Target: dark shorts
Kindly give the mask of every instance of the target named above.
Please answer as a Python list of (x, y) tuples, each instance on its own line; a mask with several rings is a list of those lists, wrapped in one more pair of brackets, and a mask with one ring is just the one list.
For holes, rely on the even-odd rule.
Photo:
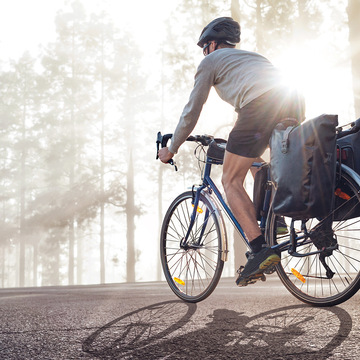
[(238, 111), (238, 118), (232, 131), (230, 132), (227, 145), (226, 150), (232, 153), (249, 158), (255, 158), (261, 156), (264, 152), (268, 145), (271, 134), (274, 128), (279, 121), (288, 118), (294, 118), (301, 122), (304, 120), (305, 108), (304, 98), (296, 91), (289, 93), (289, 91), (282, 88), (269, 91), (251, 102)]

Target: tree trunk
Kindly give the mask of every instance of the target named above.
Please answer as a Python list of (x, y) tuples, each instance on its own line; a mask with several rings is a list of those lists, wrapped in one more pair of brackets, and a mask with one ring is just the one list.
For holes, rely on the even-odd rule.
[[(19, 286), (21, 287), (25, 286), (25, 248), (26, 244), (25, 221), (25, 198), (26, 176), (26, 151), (25, 147), (26, 135), (26, 105), (24, 102), (23, 106), (22, 125), (22, 145), (23, 147), (21, 152), (20, 185), (20, 229), (19, 233), (20, 237), (20, 248), (19, 255), (20, 259), (19, 266)], [(26, 89), (24, 92), (24, 100), (26, 95)]]
[[(163, 200), (163, 174), (164, 168), (161, 163), (159, 163), (158, 174), (158, 235), (156, 244), (156, 248), (159, 248), (157, 244), (159, 243), (160, 239), (161, 228), (163, 219), (163, 210), (162, 206)], [(161, 131), (165, 125), (164, 105), (165, 101), (165, 87), (164, 66), (164, 53), (162, 50), (162, 65), (161, 70), (162, 68), (161, 79), (161, 112), (160, 119), (161, 117), (160, 126)], [(158, 250), (157, 255), (158, 260), (156, 270), (157, 268), (156, 277), (157, 281), (161, 280), (162, 273), (162, 269), (160, 256), (160, 252)]]
[(348, 15), (349, 37), (350, 46), (351, 62), (352, 75), (353, 87), (354, 100), (355, 112), (356, 118), (360, 117), (360, 22), (359, 18), (360, 14), (360, 4), (359, 0), (348, 0), (348, 6), (347, 11)]
[(68, 284), (73, 286), (74, 282), (74, 244), (75, 240), (74, 231), (74, 219), (71, 219), (68, 228), (69, 251), (68, 273)]
[(256, 43), (257, 51), (261, 53), (265, 52), (264, 51), (264, 47), (263, 26), (262, 12), (262, 8), (261, 6), (262, 4), (262, 0), (256, 0)]
[(136, 260), (135, 256), (134, 233), (135, 225), (134, 220), (135, 216), (134, 195), (134, 174), (132, 153), (132, 149), (130, 148), (129, 162), (128, 166), (127, 179), (127, 198), (126, 207), (127, 229), (127, 282), (135, 282), (135, 264)]
[[(163, 214), (162, 205), (163, 199), (162, 195), (163, 189), (163, 168), (162, 164), (159, 164), (158, 175), (158, 227), (159, 231), (158, 233), (159, 235), (157, 239), (156, 246), (157, 250), (159, 248), (158, 244), (160, 240), (162, 223), (163, 219)], [(157, 264), (157, 270), (156, 277), (157, 281), (161, 281), (162, 271), (160, 255), (160, 251), (158, 251), (157, 254), (158, 259)]]
[[(68, 269), (68, 281), (69, 285), (74, 285), (74, 261), (75, 263), (74, 255), (75, 233), (75, 216), (71, 215), (69, 222), (68, 229), (69, 252)], [(71, 110), (71, 119), (72, 129), (70, 137), (71, 137), (70, 164), (69, 163), (70, 168), (69, 181), (69, 192), (73, 191), (74, 186), (75, 182), (75, 153), (76, 149), (75, 142), (75, 121), (73, 107)]]
[[(72, 84), (71, 93), (71, 108), (70, 119), (72, 130), (70, 136), (70, 163), (69, 188), (70, 192), (72, 191), (75, 183), (75, 172), (76, 150), (76, 134), (75, 114), (74, 110), (75, 98), (75, 92)], [(71, 218), (69, 222), (68, 232), (69, 242), (69, 252), (68, 273), (68, 277), (69, 285), (74, 285), (74, 261), (75, 263), (74, 255), (75, 233), (75, 216), (71, 214)], [(71, 76), (74, 81), (75, 75), (75, 30), (73, 26), (72, 31), (72, 41)]]
[(240, 7), (240, 3), (239, 0), (231, 0), (231, 17), (235, 20), (240, 23), (241, 15)]
[(4, 288), (5, 286), (5, 245), (0, 245), (1, 253), (0, 257), (1, 261), (1, 287)]
[(76, 243), (77, 247), (76, 267), (77, 270), (76, 275), (76, 283), (78, 284), (82, 284), (82, 280), (83, 264), (83, 238), (78, 236), (78, 233), (77, 235)]
[(38, 242), (35, 238), (33, 246), (33, 285), (34, 287), (38, 286), (37, 278), (38, 268)]
[[(104, 148), (105, 136), (105, 112), (104, 108), (105, 106), (104, 91), (105, 83), (104, 76), (102, 70), (101, 76), (101, 111), (100, 115), (101, 119), (100, 145), (100, 173), (100, 185), (101, 199), (104, 199), (104, 184), (105, 162), (105, 152)], [(105, 217), (105, 207), (103, 201), (101, 201), (100, 210), (100, 283), (103, 284), (105, 283), (105, 246), (104, 231), (105, 225), (104, 221)], [(102, 38), (102, 69), (104, 68), (104, 42)]]

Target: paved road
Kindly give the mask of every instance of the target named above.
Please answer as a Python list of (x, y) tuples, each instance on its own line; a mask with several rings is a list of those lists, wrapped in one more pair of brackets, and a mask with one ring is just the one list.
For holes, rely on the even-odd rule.
[(285, 290), (276, 276), (272, 275), (265, 283), (261, 282), (241, 289), (236, 287), (232, 279), (222, 279), (214, 293), (206, 300), (197, 304), (187, 304), (177, 299), (165, 283), (120, 284), (100, 286), (87, 286), (10, 289), (0, 291), (0, 359), (220, 359), (353, 359), (360, 359), (360, 292), (344, 304), (331, 308), (314, 308), (303, 305)]

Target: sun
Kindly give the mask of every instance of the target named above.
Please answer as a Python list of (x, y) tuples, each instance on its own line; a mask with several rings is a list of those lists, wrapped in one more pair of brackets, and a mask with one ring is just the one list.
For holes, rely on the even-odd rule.
[(315, 80), (318, 79), (321, 74), (321, 68), (319, 68), (320, 64), (317, 63), (317, 59), (309, 56), (309, 53), (305, 53), (298, 49), (288, 49), (285, 53), (281, 55), (277, 58), (275, 58), (274, 63), (280, 70), (282, 75), (282, 82), (290, 87), (296, 88), (305, 93), (306, 92), (311, 91), (312, 85)]
[(306, 103), (306, 109), (307, 116), (316, 116), (322, 113), (338, 113), (348, 106), (351, 96), (351, 91), (349, 91), (349, 80), (351, 82), (349, 70), (344, 64), (337, 64), (319, 49), (306, 49), (298, 48), (288, 48), (286, 52), (273, 59), (273, 64), (281, 70), (283, 83), (292, 88), (296, 88), (304, 95)]

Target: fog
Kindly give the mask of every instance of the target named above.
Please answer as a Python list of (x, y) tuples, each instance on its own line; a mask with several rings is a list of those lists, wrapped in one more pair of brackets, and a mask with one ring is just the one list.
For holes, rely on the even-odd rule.
[[(360, 14), (355, 0), (279, 1), (275, 7), (267, 0), (261, 1), (260, 21), (256, 16), (256, 1), (217, 0), (212, 2), (197, 0), (141, 0), (134, 2), (111, 0), (104, 1), (88, 0), (76, 1), (14, 0), (3, 5), (0, 17), (0, 122), (0, 190), (0, 287), (82, 284), (162, 280), (159, 258), (159, 230), (162, 218), (172, 200), (181, 192), (198, 183), (200, 178), (191, 145), (184, 145), (176, 159), (179, 171), (155, 161), (157, 132), (169, 133), (173, 131), (191, 90), (195, 71), (203, 56), (196, 44), (199, 34), (206, 23), (217, 16), (232, 16), (239, 19), (242, 27), (241, 48), (262, 53), (283, 70), (284, 76), (290, 84), (301, 89), (305, 95), (308, 119), (323, 113), (339, 114), (339, 124), (347, 124), (360, 116), (359, 65), (359, 36), (350, 35), (360, 33), (351, 19), (358, 19)], [(212, 91), (197, 125), (196, 132), (226, 137), (234, 118), (233, 110)], [(224, 275), (233, 276), (235, 264), (233, 250), (224, 271)], [(251, 194), (252, 181), (249, 177), (248, 186)], [(221, 171), (219, 167), (216, 172), (219, 179)]]

